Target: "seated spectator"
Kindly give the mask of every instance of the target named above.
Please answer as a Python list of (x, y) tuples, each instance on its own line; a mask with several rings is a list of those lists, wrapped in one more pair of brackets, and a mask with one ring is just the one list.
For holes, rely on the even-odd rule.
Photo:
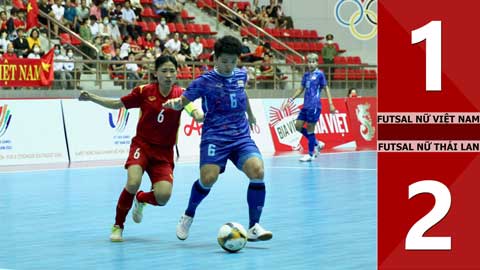
[(89, 24), (90, 30), (93, 38), (95, 38), (99, 33), (99, 24), (97, 22), (97, 17), (94, 15), (90, 15)]
[[(26, 40), (25, 35), (24, 28), (19, 28), (18, 30), (17, 28), (18, 37), (12, 42), (15, 49), (16, 54), (21, 58), (22, 58), (28, 55), (30, 49), (28, 43), (27, 38)], [(39, 49), (40, 51), (40, 46)]]
[(139, 68), (138, 64), (131, 62), (135, 61), (135, 55), (131, 52), (128, 56), (128, 61), (129, 61), (125, 66), (127, 73), (127, 85), (128, 89), (132, 89), (137, 85), (140, 83), (141, 78), (139, 74), (140, 69)]
[(235, 12), (235, 13), (229, 12), (226, 12), (226, 17), (224, 23), (224, 25), (231, 28), (235, 30), (237, 29), (237, 26), (241, 26), (242, 24), (242, 23), (241, 19), (235, 14), (236, 12), (238, 14), (242, 12), (238, 9), (238, 6), (236, 2), (234, 2), (231, 9)]
[(292, 18), (290, 16), (286, 16), (281, 5), (281, 3), (278, 3), (276, 7), (276, 17), (275, 15), (276, 21), (276, 27), (282, 29), (293, 29), (294, 27)]
[(166, 19), (167, 22), (176, 22), (179, 14), (181, 10), (179, 10), (176, 4), (175, 0), (171, 1), (172, 0), (153, 0), (152, 4), (154, 10), (156, 14)]
[[(40, 0), (39, 4), (38, 5), (39, 10), (40, 10), (47, 14), (52, 16), (54, 14), (52, 13), (51, 15), (52, 10), (52, 6), (49, 2), (49, 0)], [(42, 25), (46, 25), (48, 24), (48, 20), (45, 18), (41, 16), (38, 16), (38, 20)]]
[(107, 36), (103, 38), (103, 43), (101, 47), (102, 52), (106, 60), (111, 60), (115, 55), (115, 46), (114, 46), (111, 38)]
[[(71, 78), (75, 77), (75, 81), (76, 87), (77, 89), (82, 90), (82, 88), (80, 85), (80, 80), (81, 72), (79, 71), (75, 72), (74, 55), (73, 50), (72, 48), (68, 48), (67, 47), (65, 60), (70, 60), (70, 62), (67, 62), (63, 63), (63, 67), (66, 75), (66, 78)], [(72, 89), (74, 88), (74, 84), (71, 79), (67, 82), (68, 84), (68, 89)]]
[(2, 54), (6, 52), (7, 50), (7, 46), (10, 41), (8, 39), (8, 35), (6, 30), (0, 30), (0, 54)]
[(40, 33), (38, 29), (35, 28), (31, 30), (30, 35), (27, 39), (29, 47), (29, 49), (32, 49), (33, 47), (33, 45), (37, 44), (40, 48), (42, 52), (44, 51), (41, 45), (40, 39), (39, 37)]
[(270, 43), (266, 42), (264, 44), (258, 45), (253, 54), (243, 60), (245, 62), (255, 63), (256, 62), (261, 63), (259, 62), (263, 61), (265, 54), (270, 52), (271, 51), (271, 47)]
[[(124, 30), (123, 28), (123, 33), (124, 35), (128, 33), (129, 35), (134, 36), (142, 35), (144, 33), (143, 32), (140, 26), (136, 25), (136, 21), (137, 21), (135, 12), (131, 8), (131, 4), (130, 0), (126, 0), (124, 6), (122, 10), (122, 21), (125, 25), (125, 29)], [(127, 33), (125, 33), (125, 30), (126, 30)]]
[(170, 34), (169, 28), (166, 24), (166, 22), (165, 18), (162, 18), (160, 24), (159, 23), (156, 27), (155, 33), (157, 37), (161, 42), (164, 45), (167, 40), (167, 39)]
[(190, 45), (190, 56), (191, 54), (192, 61), (198, 61), (199, 56), (203, 53), (203, 45), (200, 41), (200, 36), (196, 35), (198, 36), (195, 36), (195, 40)]
[(76, 31), (79, 31), (79, 29), (83, 22), (88, 20), (90, 15), (90, 11), (86, 3), (86, 0), (81, 0), (80, 2), (81, 4), (76, 7), (77, 20), (77, 24), (75, 26)]
[[(73, 89), (72, 85), (71, 84), (73, 77), (69, 72), (65, 72), (64, 66), (64, 62), (63, 61), (69, 59), (62, 53), (60, 45), (56, 44), (54, 47), (54, 61), (53, 65), (54, 71), (54, 89), (58, 89), (59, 87), (57, 86), (61, 86), (61, 89)], [(61, 61), (56, 61), (59, 60)]]
[(40, 53), (41, 51), (39, 46), (35, 44), (30, 52), (27, 57), (27, 58), (32, 59), (40, 59), (41, 57)]
[[(52, 10), (54, 17), (54, 19), (58, 21), (61, 24), (65, 24), (66, 22), (65, 18), (64, 20), (64, 15), (65, 9), (62, 5), (61, 2), (63, 1), (59, 0), (54, 0), (54, 4), (52, 6)], [(57, 24), (53, 24), (54, 33), (57, 35), (58, 35), (58, 26)]]
[(148, 33), (145, 34), (145, 39), (144, 37), (143, 43), (141, 47), (144, 49), (153, 49), (155, 45), (154, 42), (152, 35), (149, 31)]
[(113, 41), (116, 45), (120, 45), (122, 41), (122, 38), (120, 30), (118, 23), (119, 22), (115, 19), (112, 19), (111, 24), (111, 36), (113, 40)]
[(173, 38), (169, 40), (166, 42), (165, 47), (164, 54), (168, 54), (173, 56), (176, 57), (176, 56), (180, 51), (181, 47), (181, 43), (179, 39), (179, 33), (175, 33)]
[(109, 20), (109, 18), (108, 16), (103, 18), (103, 22), (100, 24), (99, 25), (99, 35), (103, 37), (109, 36), (108, 37), (112, 36), (112, 27)]
[(155, 57), (157, 57), (161, 56), (164, 49), (164, 47), (163, 47), (161, 42), (158, 38), (154, 40), (154, 44), (153, 53)]
[(184, 34), (181, 40), (181, 45), (179, 53), (177, 57), (182, 60), (181, 61), (181, 62), (190, 61), (192, 60), (191, 55), (190, 49), (190, 45), (188, 42), (188, 36), (185, 34)]
[(242, 44), (241, 51), (240, 60), (244, 62), (250, 62), (250, 57), (252, 54), (249, 45), (249, 41), (247, 37), (243, 37), (242, 40)]
[(65, 3), (64, 20), (65, 18), (65, 26), (69, 27), (71, 29), (76, 29), (78, 25), (77, 18), (77, 11), (75, 3), (70, 0), (66, 0)]
[[(90, 26), (90, 20), (84, 20), (81, 22), (80, 31), (80, 37), (86, 41), (91, 42), (89, 43), (93, 42), (93, 37)], [(95, 57), (95, 53), (91, 48), (86, 45), (82, 43), (79, 48), (80, 50), (89, 56), (93, 58)]]
[(7, 47), (6, 51), (3, 55), (3, 58), (9, 60), (13, 59), (17, 59), (18, 58), (17, 54), (16, 54), (12, 43), (10, 41), (7, 45)]
[(96, 21), (101, 22), (102, 20), (101, 9), (100, 4), (101, 4), (100, 0), (93, 0), (91, 4), (90, 11), (90, 19), (92, 19), (91, 15), (92, 16), (95, 16), (96, 20)]

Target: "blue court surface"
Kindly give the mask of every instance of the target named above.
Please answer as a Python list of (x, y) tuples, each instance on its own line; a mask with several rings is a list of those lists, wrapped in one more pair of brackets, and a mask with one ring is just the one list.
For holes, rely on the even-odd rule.
[[(376, 223), (377, 209), (376, 152), (357, 152), (352, 153), (322, 154), (312, 163), (300, 163), (297, 156), (283, 156), (265, 159), (265, 176), (267, 191), (266, 203), (261, 220), (262, 225), (273, 232), (273, 239), (265, 242), (249, 242), (245, 248), (236, 254), (228, 254), (220, 248), (216, 239), (218, 229), (224, 222), (235, 221), (248, 227), (248, 210), (246, 196), (248, 179), (230, 163), (209, 195), (198, 208), (188, 239), (182, 242), (175, 237), (175, 226), (187, 203), (192, 183), (198, 176), (198, 163), (177, 163), (174, 188), (170, 202), (164, 207), (147, 206), (144, 211), (144, 218), (141, 224), (133, 223), (130, 212), (125, 227), (123, 244), (109, 242), (110, 229), (113, 224), (117, 199), (126, 182), (126, 172), (122, 167), (82, 168), (42, 171), (0, 173), (1, 190), (0, 195), (0, 268), (11, 269), (215, 269), (343, 269), (376, 269)], [(143, 190), (150, 189), (150, 182), (145, 174), (142, 185)]]

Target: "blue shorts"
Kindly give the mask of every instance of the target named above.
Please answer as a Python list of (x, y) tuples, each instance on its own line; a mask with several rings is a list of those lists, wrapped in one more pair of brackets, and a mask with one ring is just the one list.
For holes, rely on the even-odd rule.
[(252, 157), (257, 157), (260, 159), (262, 159), (261, 153), (253, 140), (249, 137), (232, 142), (202, 141), (200, 147), (200, 169), (203, 165), (210, 164), (214, 164), (220, 166), (220, 173), (223, 173), (225, 169), (227, 161), (230, 159), (235, 166), (241, 171), (245, 162), (245, 161)]
[(318, 122), (321, 112), (321, 108), (309, 109), (302, 108), (299, 114), (297, 119), (306, 122), (310, 123), (314, 123)]

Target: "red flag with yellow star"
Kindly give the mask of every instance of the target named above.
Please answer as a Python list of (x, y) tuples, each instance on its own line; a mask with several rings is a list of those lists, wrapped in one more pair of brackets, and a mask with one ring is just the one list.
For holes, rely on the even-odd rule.
[(24, 10), (25, 8), (25, 6), (22, 0), (12, 0), (12, 6), (18, 9), (19, 10)]
[(39, 11), (38, 5), (36, 0), (30, 0), (28, 1), (27, 10), (27, 30), (33, 27), (38, 27), (38, 21)]
[(54, 57), (54, 48), (51, 48), (45, 55), (41, 57), (41, 69), (40, 78), (41, 82), (40, 82), (42, 86), (50, 86), (54, 79), (53, 59)]

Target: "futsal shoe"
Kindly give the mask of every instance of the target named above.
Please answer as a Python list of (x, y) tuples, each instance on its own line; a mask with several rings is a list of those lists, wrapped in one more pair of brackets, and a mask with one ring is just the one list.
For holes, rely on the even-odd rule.
[(309, 154), (306, 155), (299, 159), (299, 161), (304, 162), (310, 162), (314, 160), (315, 158), (315, 153), (313, 156)]
[(272, 232), (266, 230), (259, 225), (261, 224), (255, 223), (255, 225), (249, 229), (247, 235), (248, 241), (265, 241), (270, 240), (273, 236)]
[(193, 221), (193, 218), (188, 216), (184, 214), (185, 215), (182, 215), (176, 227), (176, 235), (178, 239), (183, 240), (187, 239), (188, 238), (189, 230)]
[[(136, 195), (134, 198), (134, 208), (132, 213), (132, 217), (135, 223), (141, 223), (143, 216), (143, 209), (146, 204), (147, 203), (138, 202), (137, 197)], [(138, 191), (137, 194), (138, 196)]]
[(110, 236), (110, 240), (113, 242), (122, 242), (123, 240), (122, 233), (123, 235), (123, 229), (118, 226), (119, 225), (115, 225), (112, 227), (112, 231)]
[(321, 141), (317, 141), (317, 143), (315, 147), (315, 148), (318, 153), (322, 150), (324, 149), (325, 145), (325, 143)]

